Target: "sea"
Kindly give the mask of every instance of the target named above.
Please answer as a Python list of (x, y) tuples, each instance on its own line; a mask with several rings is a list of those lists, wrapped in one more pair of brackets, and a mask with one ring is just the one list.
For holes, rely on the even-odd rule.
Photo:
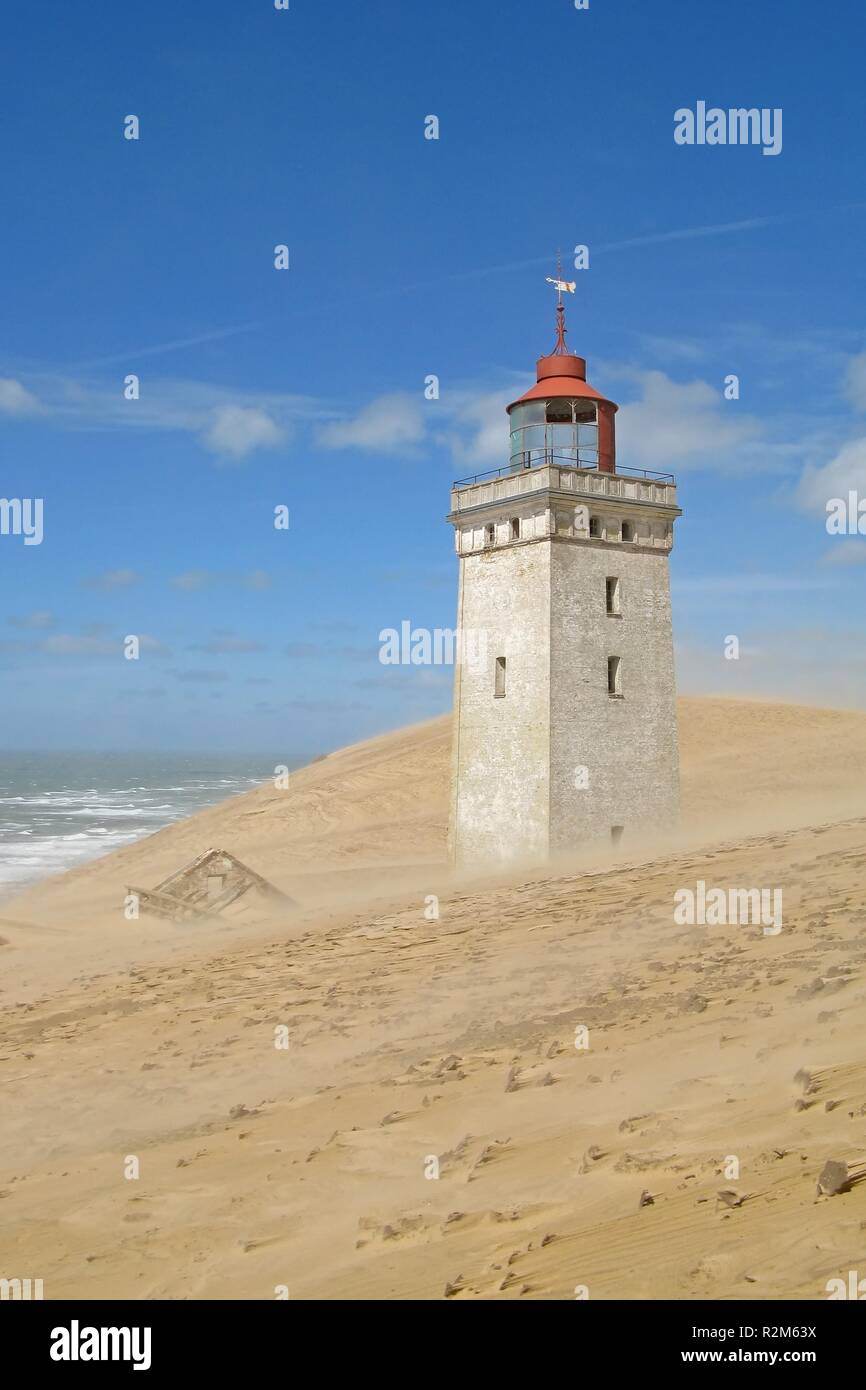
[(275, 775), (271, 759), (246, 755), (208, 755), (79, 753), (0, 753), (0, 901), (41, 880), (126, 845), (206, 807), (251, 789)]

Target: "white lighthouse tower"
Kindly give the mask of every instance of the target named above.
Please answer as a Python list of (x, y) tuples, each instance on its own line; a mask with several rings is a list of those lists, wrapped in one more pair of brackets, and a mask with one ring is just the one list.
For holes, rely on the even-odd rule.
[(587, 383), (585, 360), (567, 351), (562, 303), (558, 304), (556, 349), (537, 362), (537, 383), (509, 408), (511, 436), (510, 462), (498, 469), (453, 484), (450, 515), (459, 563), (458, 629), (476, 658), (456, 667), (449, 841), (452, 860), (459, 866), (543, 861), (600, 842), (618, 842), (640, 832), (665, 830), (678, 820), (679, 784), (669, 567), (674, 520), (680, 515), (673, 476), (620, 466), (615, 459), (615, 405)]

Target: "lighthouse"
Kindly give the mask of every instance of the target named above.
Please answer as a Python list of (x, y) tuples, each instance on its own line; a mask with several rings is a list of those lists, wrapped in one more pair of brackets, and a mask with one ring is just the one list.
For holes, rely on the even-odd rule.
[(586, 361), (568, 350), (561, 291), (572, 286), (555, 280), (559, 296), (555, 348), (537, 361), (537, 382), (509, 407), (510, 454), (501, 467), (453, 483), (450, 515), (459, 567), (457, 629), (476, 638), (476, 660), (456, 663), (449, 845), (451, 860), (460, 867), (539, 863), (606, 843), (619, 844), (677, 824), (679, 779), (669, 568), (677, 506), (675, 478), (618, 463), (615, 439), (616, 404), (586, 382)]

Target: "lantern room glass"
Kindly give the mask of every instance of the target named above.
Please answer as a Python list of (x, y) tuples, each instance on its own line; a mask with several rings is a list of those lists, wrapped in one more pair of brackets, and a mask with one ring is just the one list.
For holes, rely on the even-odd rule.
[(515, 471), (557, 461), (575, 467), (598, 468), (598, 429), (596, 403), (582, 398), (556, 398), (548, 400), (532, 401), (517, 405), (511, 410), (511, 468)]

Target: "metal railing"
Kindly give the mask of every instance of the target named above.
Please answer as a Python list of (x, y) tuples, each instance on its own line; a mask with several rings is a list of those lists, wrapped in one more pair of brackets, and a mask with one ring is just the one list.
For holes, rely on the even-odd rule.
[(538, 450), (528, 454), (515, 455), (511, 465), (491, 470), (454, 481), (452, 486), (456, 488), (475, 484), (481, 481), (506, 476), (512, 476), (552, 464), (565, 466), (577, 471), (586, 472), (602, 473), (612, 477), (624, 475), (673, 484), (675, 479), (673, 474), (617, 465), (614, 474), (600, 468), (598, 464), (589, 464), (576, 460), (573, 456), (549, 450)]

